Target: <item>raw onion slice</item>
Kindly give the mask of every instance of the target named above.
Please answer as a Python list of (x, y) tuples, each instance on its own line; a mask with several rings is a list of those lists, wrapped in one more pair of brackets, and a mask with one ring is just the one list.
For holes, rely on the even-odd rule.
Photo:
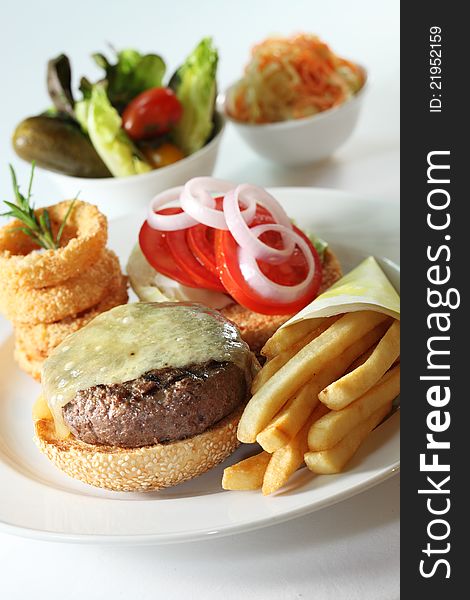
[[(247, 184), (242, 184), (231, 190), (225, 195), (223, 205), (225, 218), (229, 231), (240, 246), (256, 259), (271, 264), (281, 264), (290, 258), (295, 247), (295, 239), (291, 236), (285, 235), (285, 231), (292, 231), (291, 221), (276, 199), (262, 188)], [(282, 226), (280, 230), (285, 248), (277, 249), (272, 247), (259, 240), (259, 235), (254, 234), (255, 228), (249, 228), (243, 217), (243, 213), (240, 209), (240, 203), (249, 206), (254, 203), (256, 207), (257, 202), (263, 205), (271, 214), (277, 223)]]
[(150, 227), (157, 230), (164, 231), (172, 231), (190, 228), (198, 223), (190, 215), (183, 212), (172, 215), (165, 215), (157, 213), (157, 210), (170, 203), (180, 199), (183, 188), (183, 186), (178, 186), (164, 191), (156, 195), (152, 200), (149, 206), (147, 216), (147, 221)]
[(315, 275), (315, 262), (309, 247), (307, 243), (295, 232), (282, 225), (276, 224), (257, 225), (250, 230), (257, 237), (268, 231), (277, 231), (290, 240), (293, 244), (298, 246), (304, 255), (308, 266), (308, 271), (306, 277), (301, 283), (291, 286), (278, 284), (269, 279), (261, 270), (254, 256), (247, 248), (241, 247), (238, 250), (238, 255), (241, 273), (248, 284), (261, 298), (281, 304), (287, 304), (295, 301), (304, 295), (307, 291), (312, 282)]
[[(216, 202), (211, 193), (224, 194), (234, 189), (235, 184), (227, 181), (209, 177), (197, 177), (190, 180), (185, 184), (181, 197), (181, 205), (185, 212), (198, 222), (219, 230), (229, 230), (224, 212), (216, 209)], [(244, 222), (249, 223), (253, 220), (256, 212), (256, 200), (252, 197), (244, 203), (244, 208), (240, 213)]]

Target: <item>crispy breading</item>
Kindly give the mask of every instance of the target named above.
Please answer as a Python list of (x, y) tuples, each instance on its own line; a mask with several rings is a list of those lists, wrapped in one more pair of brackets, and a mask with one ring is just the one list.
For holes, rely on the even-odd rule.
[[(41, 250), (20, 228), (23, 224), (17, 219), (0, 228), (0, 274), (1, 286), (11, 286), (35, 288), (57, 285), (72, 277), (76, 277), (85, 269), (92, 265), (105, 247), (107, 239), (107, 219), (95, 206), (79, 200), (75, 200), (73, 209), (68, 218), (61, 239), (61, 247), (57, 250)], [(53, 230), (57, 231), (69, 208), (71, 201), (67, 200), (54, 205), (47, 207)], [(37, 216), (45, 209), (41, 208), (36, 211)]]
[(110, 286), (121, 279), (119, 259), (111, 250), (105, 249), (98, 258), (96, 262), (76, 277), (67, 280), (59, 285), (42, 288), (9, 287), (5, 286), (0, 295), (0, 310), (11, 320), (15, 323), (37, 324), (42, 322), (51, 323), (70, 316), (74, 316), (92, 307), (102, 300)]
[(69, 335), (77, 331), (93, 319), (97, 315), (121, 304), (126, 304), (128, 300), (127, 285), (127, 277), (121, 276), (118, 282), (110, 287), (108, 293), (98, 304), (74, 317), (70, 317), (51, 323), (41, 323), (33, 325), (23, 324), (16, 324), (15, 331), (16, 338), (23, 348), (27, 348), (32, 358), (42, 360), (49, 355), (51, 351)]

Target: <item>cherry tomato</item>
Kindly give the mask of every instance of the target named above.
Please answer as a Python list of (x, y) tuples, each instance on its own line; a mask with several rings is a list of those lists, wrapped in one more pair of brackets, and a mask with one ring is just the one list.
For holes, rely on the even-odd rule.
[[(240, 304), (251, 310), (263, 314), (292, 314), (299, 311), (315, 298), (321, 285), (322, 273), (321, 263), (318, 254), (308, 238), (298, 228), (294, 227), (294, 231), (306, 241), (313, 256), (315, 264), (315, 275), (310, 286), (302, 297), (292, 302), (282, 304), (266, 300), (248, 285), (241, 272), (238, 257), (238, 246), (232, 235), (228, 232), (218, 230), (215, 235), (215, 250), (220, 279), (229, 294)], [(276, 283), (283, 285), (294, 285), (301, 282), (307, 274), (307, 264), (301, 251), (297, 247), (288, 262), (278, 265), (272, 265), (262, 262), (258, 262), (259, 267), (266, 276)], [(273, 222), (272, 218), (265, 209), (257, 209), (257, 215), (252, 225)], [(262, 240), (275, 247), (282, 243), (278, 234), (274, 232), (267, 232)]]
[[(180, 267), (175, 261), (171, 252), (167, 244), (167, 233), (151, 228), (145, 220), (141, 228), (139, 235), (139, 245), (145, 257), (152, 267), (160, 273), (185, 285), (191, 287), (199, 287), (185, 270)], [(159, 210), (160, 214), (176, 214), (182, 211), (180, 208), (170, 207)]]
[(143, 92), (137, 96), (128, 104), (123, 113), (122, 118), (123, 127), (129, 136), (135, 140), (139, 140), (151, 138), (163, 134), (168, 133), (173, 125), (178, 122), (181, 117), (183, 112), (183, 108), (180, 102), (172, 90), (168, 88), (153, 88)]
[(168, 143), (164, 143), (157, 147), (142, 147), (141, 150), (147, 160), (153, 167), (158, 168), (164, 167), (174, 163), (185, 157), (184, 153), (175, 145)]

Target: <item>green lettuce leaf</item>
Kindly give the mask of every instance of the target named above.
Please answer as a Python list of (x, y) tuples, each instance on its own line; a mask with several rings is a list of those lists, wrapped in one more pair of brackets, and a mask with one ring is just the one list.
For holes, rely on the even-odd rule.
[[(321, 262), (323, 263), (325, 259), (325, 253), (328, 247), (328, 242), (317, 236), (312, 232), (307, 230), (303, 230), (306, 236), (307, 236), (317, 252), (319, 256)], [(291, 219), (292, 224), (300, 228), (298, 224), (295, 219)]]
[(75, 114), (83, 129), (88, 134), (95, 149), (114, 177), (123, 177), (143, 173), (151, 170), (150, 164), (146, 163), (137, 149), (121, 127), (122, 122), (118, 112), (111, 104), (108, 98), (104, 84), (96, 84), (92, 87), (90, 97), (75, 104)]
[(186, 60), (183, 65), (179, 67), (171, 79), (169, 85), (174, 91), (183, 106), (183, 116), (173, 129), (171, 136), (175, 144), (187, 155), (191, 154), (203, 147), (212, 133), (214, 110), (216, 94), (216, 75), (218, 59), (218, 54), (212, 43), (211, 38), (204, 38)]
[(142, 92), (148, 89), (161, 86), (166, 67), (162, 58), (155, 54), (142, 55), (138, 51), (131, 49), (125, 49), (116, 53), (117, 61), (114, 65), (102, 54), (93, 54), (94, 61), (105, 71), (105, 78), (108, 84), (107, 90), (108, 96), (113, 106), (121, 112), (132, 99)]
[(325, 252), (328, 247), (328, 243), (321, 238), (309, 232), (306, 234), (310, 240), (312, 244), (316, 250), (322, 263), (324, 262)]

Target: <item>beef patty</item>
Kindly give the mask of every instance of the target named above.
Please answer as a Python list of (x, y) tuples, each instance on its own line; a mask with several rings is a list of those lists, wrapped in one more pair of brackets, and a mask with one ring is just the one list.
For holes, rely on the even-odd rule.
[(184, 439), (201, 433), (228, 415), (247, 398), (247, 385), (243, 371), (232, 362), (212, 362), (180, 368), (167, 368), (150, 371), (136, 379), (122, 383), (107, 385), (98, 385), (78, 392), (63, 409), (64, 420), (76, 438), (88, 443), (127, 447), (137, 447)]

